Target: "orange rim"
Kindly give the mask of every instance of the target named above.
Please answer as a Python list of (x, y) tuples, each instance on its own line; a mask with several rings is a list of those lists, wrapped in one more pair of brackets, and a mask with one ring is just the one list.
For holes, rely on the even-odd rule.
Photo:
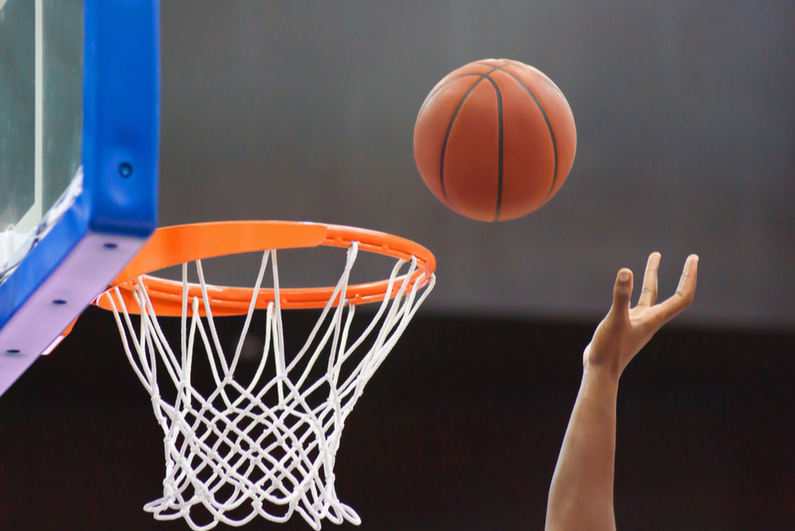
[[(240, 221), (204, 223), (169, 227), (158, 229), (136, 257), (111, 284), (110, 288), (118, 287), (125, 304), (131, 313), (139, 313), (133, 294), (136, 280), (141, 277), (157, 316), (178, 316), (182, 314), (183, 283), (150, 276), (152, 272), (192, 261), (243, 253), (278, 249), (326, 246), (348, 248), (356, 241), (360, 250), (408, 261), (416, 257), (417, 268), (408, 280), (409, 288), (420, 282), (419, 289), (427, 285), (436, 269), (435, 257), (428, 249), (409, 240), (388, 234), (364, 229), (315, 223), (271, 221)], [(254, 288), (224, 287), (206, 285), (213, 316), (247, 314), (253, 295)], [(282, 309), (324, 308), (333, 294), (335, 287), (279, 289)], [(346, 300), (352, 305), (382, 301), (389, 290), (389, 280), (347, 286)], [(266, 309), (275, 299), (274, 289), (259, 289), (255, 308)], [(188, 297), (203, 299), (201, 287), (197, 284), (188, 284)], [(396, 297), (406, 275), (396, 278), (388, 298)], [(107, 296), (100, 296), (93, 304), (107, 310), (113, 310)], [(205, 314), (204, 306), (200, 304), (200, 313)], [(339, 296), (332, 304), (339, 304)]]

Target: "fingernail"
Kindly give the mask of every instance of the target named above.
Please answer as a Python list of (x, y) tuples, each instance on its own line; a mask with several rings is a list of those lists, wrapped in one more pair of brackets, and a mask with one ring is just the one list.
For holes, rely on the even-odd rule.
[(626, 282), (628, 281), (630, 277), (629, 273), (625, 272), (621, 272), (619, 275), (619, 280), (622, 282)]

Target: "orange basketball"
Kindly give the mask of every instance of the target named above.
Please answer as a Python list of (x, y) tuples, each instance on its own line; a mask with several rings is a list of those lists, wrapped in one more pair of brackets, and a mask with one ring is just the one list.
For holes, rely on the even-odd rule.
[(414, 155), (420, 174), (436, 197), (455, 212), (481, 221), (504, 221), (521, 217), (541, 207), (555, 195), (566, 179), (572, 166), (576, 149), (576, 129), (572, 112), (562, 92), (549, 78), (537, 69), (519, 62), (505, 59), (488, 59), (471, 63), (454, 71), (441, 80), (428, 95), (419, 112), (414, 131)]

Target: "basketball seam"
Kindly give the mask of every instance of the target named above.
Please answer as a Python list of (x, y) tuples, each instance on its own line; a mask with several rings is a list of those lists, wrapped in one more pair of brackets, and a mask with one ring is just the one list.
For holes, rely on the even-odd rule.
[(501, 65), (496, 65), (488, 63), (484, 63), (480, 62), (474, 64), (481, 66), (487, 66), (491, 67), (496, 70), (497, 69), (501, 69), (506, 66), (511, 66), (511, 63), (506, 61)]
[(550, 121), (543, 107), (533, 92), (518, 78), (512, 73), (500, 67), (498, 70), (508, 75), (528, 93), (536, 104), (546, 122), (553, 146), (554, 162), (553, 178), (548, 191), (544, 199), (544, 203), (548, 199), (554, 188), (557, 180), (558, 166), (558, 152), (556, 138)]
[(565, 97), (560, 89), (548, 78), (535, 69), (523, 63), (516, 61), (509, 61), (505, 66), (513, 66), (523, 71), (531, 74), (539, 79), (550, 87), (558, 93), (562, 97), (565, 99)]
[[(442, 90), (453, 82), (468, 76), (480, 76), (487, 75), (494, 71), (494, 70), (486, 73), (472, 72), (462, 74), (450, 80), (435, 91), (428, 95), (419, 112), (417, 120), (421, 117), (425, 109), (432, 99), (442, 91)], [(488, 66), (494, 69), (494, 65), (485, 64), (481, 63), (476, 63), (477, 65), (484, 66)], [(505, 66), (510, 66), (506, 64)]]
[(496, 81), (488, 75), (486, 77), (492, 85), (495, 91), (497, 99), (498, 115), (498, 176), (497, 205), (496, 205), (494, 221), (499, 221), (503, 192), (503, 174), (504, 158), (503, 154), (504, 138), (503, 115), (503, 107), (501, 91)]
[(456, 77), (452, 79), (439, 88), (434, 92), (427, 97), (421, 108), (417, 119), (419, 120), (424, 112), (425, 109), (431, 101), (433, 99), (446, 87), (455, 81), (459, 80), (465, 77), (472, 76), (476, 76), (481, 75), (478, 73), (466, 73)]
[(487, 76), (499, 68), (489, 65), (492, 66), (492, 70), (486, 73), (474, 73), (461, 75), (463, 77), (469, 75), (480, 77), (467, 91), (461, 99), (450, 120), (447, 128), (443, 142), (440, 159), (440, 183), (444, 197), (452, 209), (452, 203), (448, 196), (444, 180), (444, 166), (446, 150), (447, 146), (454, 122), (468, 97), (481, 81), (485, 78), (490, 78)]

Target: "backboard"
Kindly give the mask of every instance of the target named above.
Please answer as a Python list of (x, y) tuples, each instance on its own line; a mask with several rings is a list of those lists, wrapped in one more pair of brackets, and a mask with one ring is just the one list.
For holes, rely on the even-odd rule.
[(159, 7), (157, 0), (110, 1), (102, 0), (0, 0), (0, 391), (1, 395), (38, 356), (54, 347), (61, 334), (137, 253), (156, 226), (159, 129)]

